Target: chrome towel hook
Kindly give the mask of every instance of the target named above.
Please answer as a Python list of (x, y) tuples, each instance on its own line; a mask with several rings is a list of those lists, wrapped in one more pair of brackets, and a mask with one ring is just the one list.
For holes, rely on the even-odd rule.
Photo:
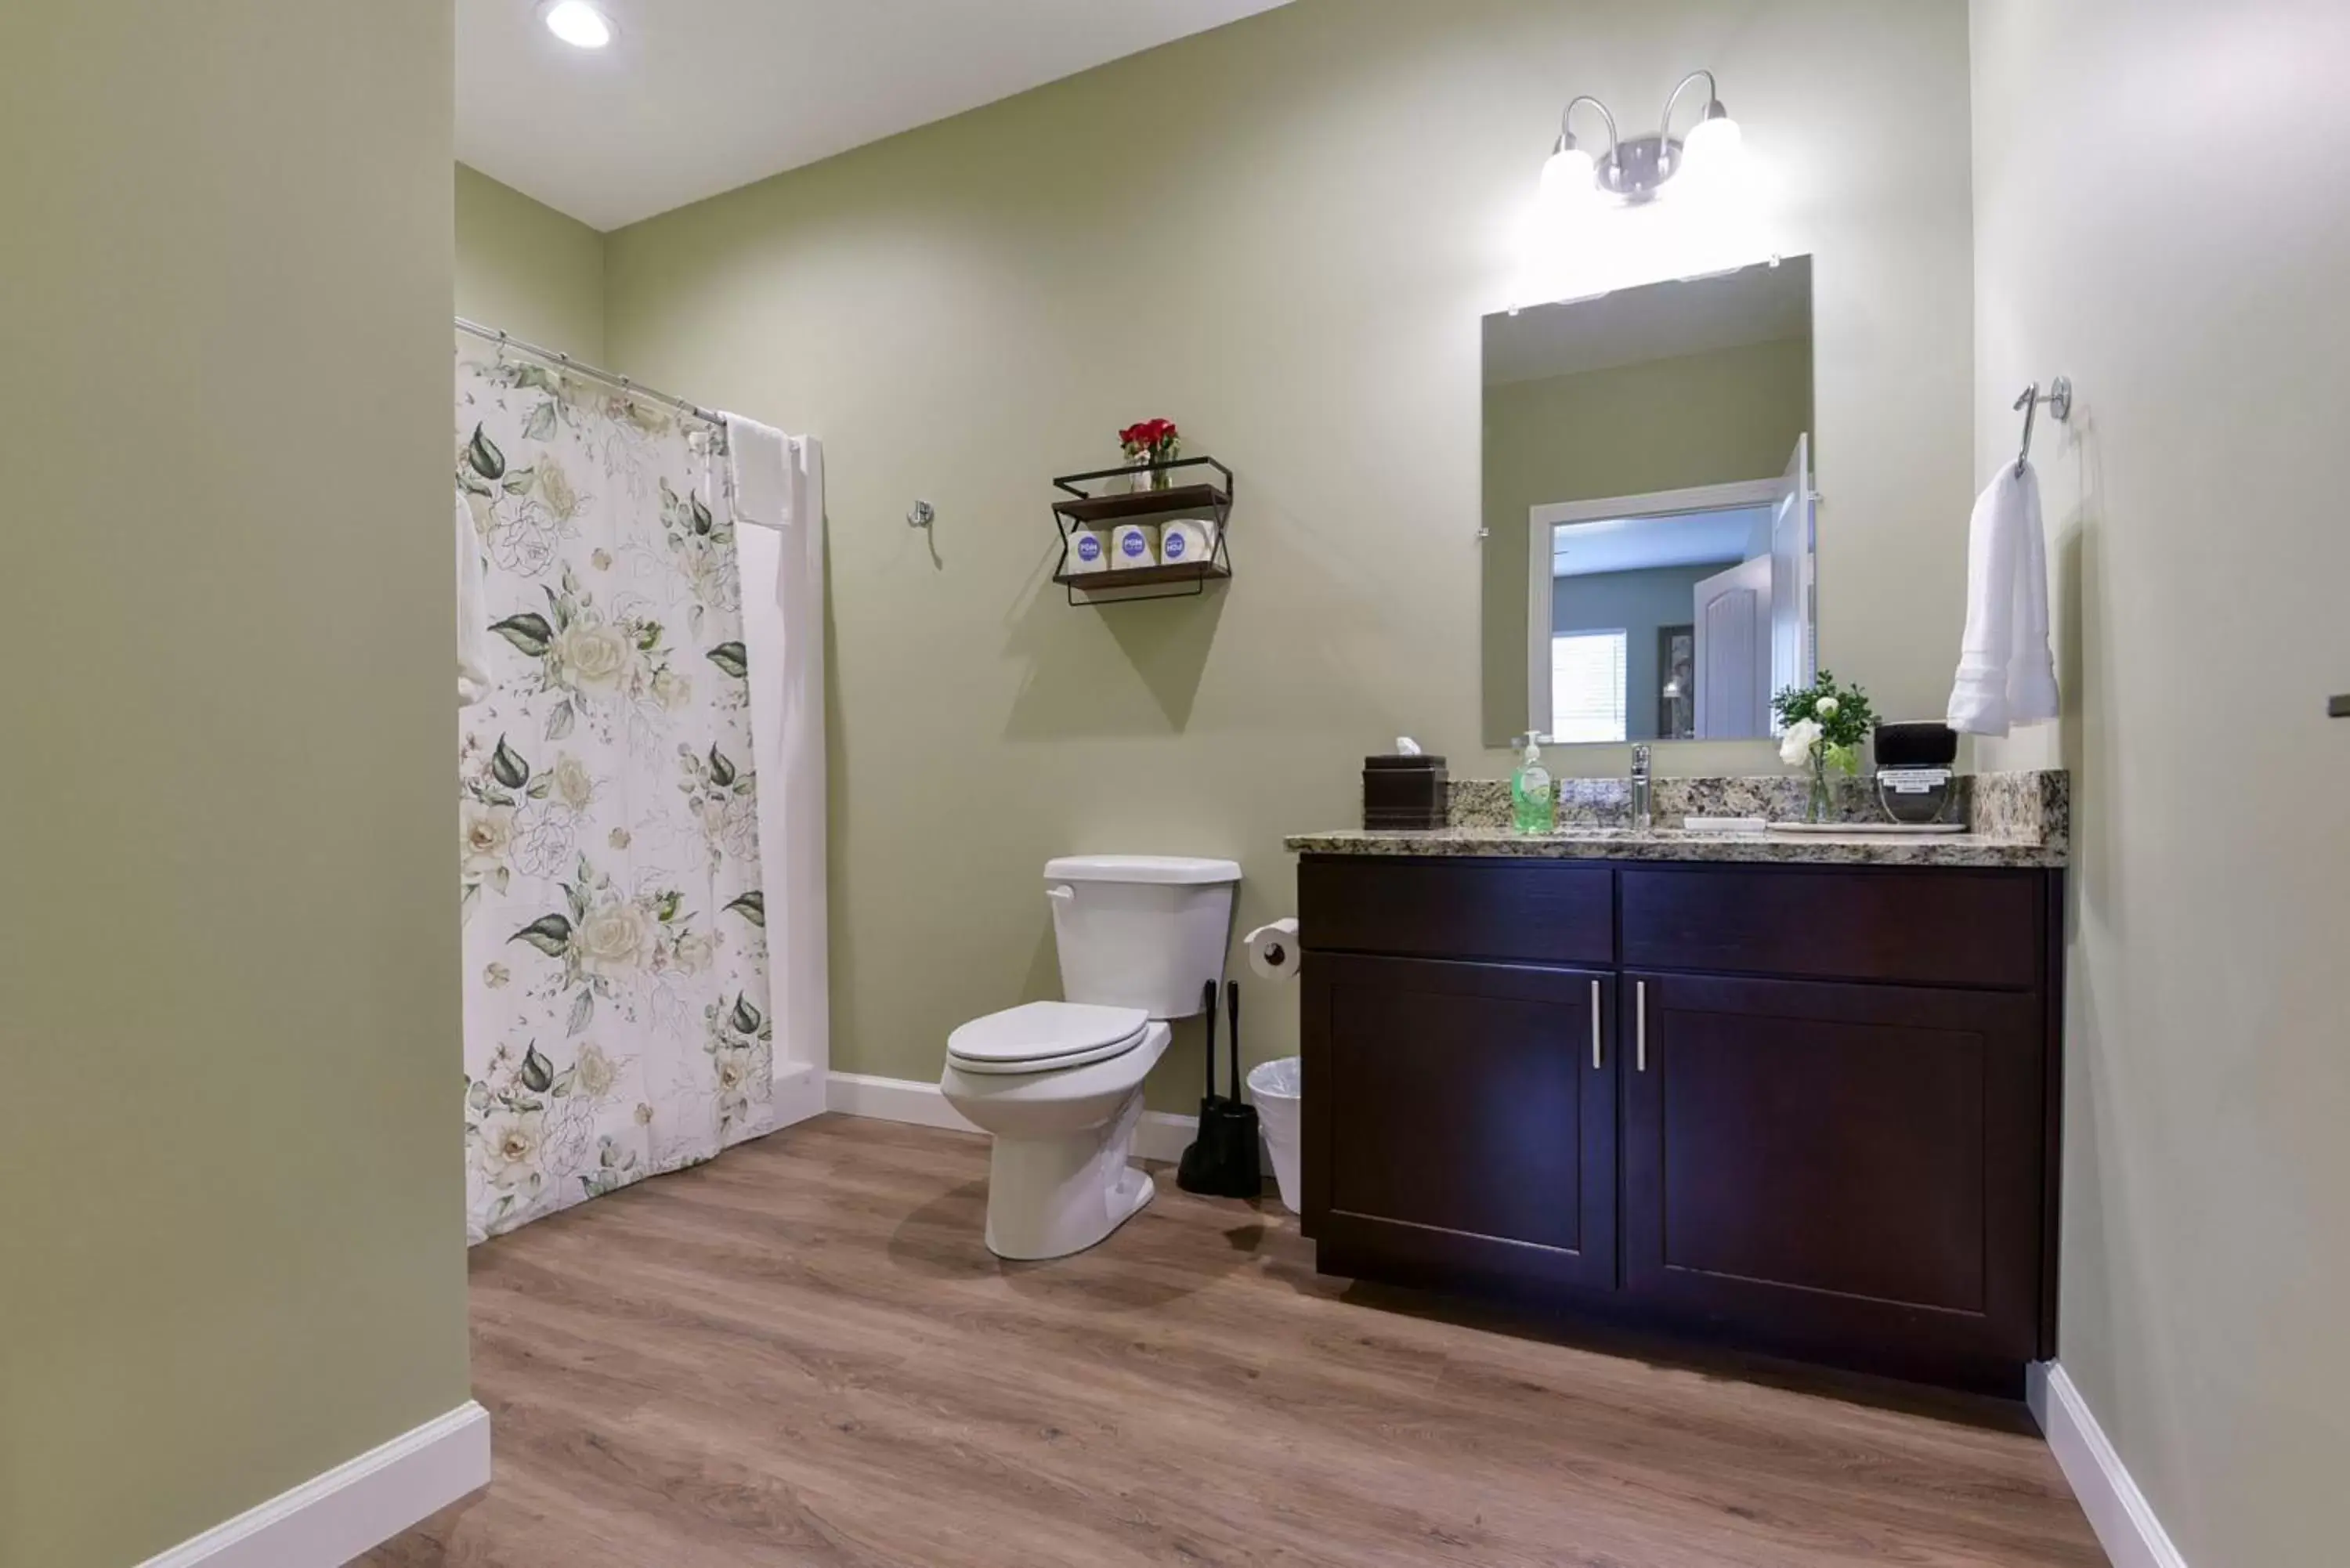
[(2073, 388), (2069, 378), (2060, 375), (2052, 381), (2047, 393), (2041, 393), (2038, 382), (2030, 383), (2012, 405), (2013, 410), (2025, 413), (2020, 452), (2013, 472), (2020, 479), (2028, 462), (2037, 408), (2043, 401), (2048, 405), (2052, 418), (2060, 422), (2068, 422), (2073, 400)]

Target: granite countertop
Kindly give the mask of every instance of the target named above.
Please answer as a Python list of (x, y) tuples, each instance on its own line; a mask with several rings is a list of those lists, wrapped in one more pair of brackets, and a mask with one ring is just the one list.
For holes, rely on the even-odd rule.
[(1297, 853), (1402, 857), (1465, 856), (1667, 862), (1715, 862), (2022, 867), (2063, 867), (2068, 858), (2063, 846), (1970, 833), (1942, 836), (1896, 836), (1874, 834), (1695, 833), (1668, 827), (1643, 834), (1615, 828), (1564, 827), (1549, 834), (1527, 836), (1492, 826), (1452, 826), (1424, 831), (1380, 832), (1345, 830), (1293, 836), (1284, 840), (1289, 849)]
[[(1340, 830), (1288, 836), (1292, 852), (1326, 855), (1468, 856), (1602, 860), (2016, 867), (2060, 867), (2070, 861), (2070, 776), (2059, 770), (1964, 774), (1954, 780), (1951, 818), (1969, 824), (1968, 833), (1946, 835), (1742, 833), (1690, 833), (1676, 826), (1687, 815), (1798, 820), (1805, 804), (1805, 781), (1789, 776), (1666, 778), (1655, 780), (1654, 831), (1631, 831), (1629, 785), (1625, 779), (1565, 779), (1557, 784), (1558, 828), (1545, 835), (1522, 836), (1512, 830), (1509, 784), (1501, 781), (1454, 780), (1449, 787), (1447, 827), (1410, 831)], [(1835, 788), (1835, 818), (1859, 827), (1884, 820), (1870, 780), (1838, 780)]]

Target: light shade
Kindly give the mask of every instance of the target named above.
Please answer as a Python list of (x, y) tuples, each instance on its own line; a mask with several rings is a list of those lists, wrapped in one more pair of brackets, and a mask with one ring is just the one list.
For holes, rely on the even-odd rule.
[(1541, 179), (1542, 198), (1547, 205), (1561, 207), (1587, 199), (1596, 192), (1596, 164), (1591, 155), (1578, 147), (1567, 146), (1556, 151), (1544, 165)]
[(1690, 180), (1693, 183), (1709, 184), (1734, 177), (1742, 156), (1742, 134), (1736, 121), (1723, 114), (1703, 120), (1690, 131), (1684, 144), (1681, 165), (1675, 178)]
[(599, 49), (608, 45), (614, 34), (608, 18), (586, 0), (558, 0), (543, 15), (546, 25), (556, 36), (567, 44), (585, 49)]

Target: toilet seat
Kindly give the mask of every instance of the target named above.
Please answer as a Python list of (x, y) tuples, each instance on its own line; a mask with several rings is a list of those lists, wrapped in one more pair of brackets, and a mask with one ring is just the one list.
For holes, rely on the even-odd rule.
[(947, 1052), (949, 1064), (969, 1074), (1018, 1075), (1043, 1074), (1113, 1059), (1135, 1049), (1143, 1041), (1151, 1021), (1142, 1009), (1040, 1001), (968, 1022), (950, 1034)]

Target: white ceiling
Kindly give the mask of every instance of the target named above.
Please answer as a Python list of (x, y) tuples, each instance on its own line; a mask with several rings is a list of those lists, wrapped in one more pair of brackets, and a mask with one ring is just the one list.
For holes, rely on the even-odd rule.
[(1711, 512), (1614, 519), (1556, 527), (1554, 532), (1554, 576), (1566, 576), (1702, 565), (1733, 565), (1750, 557), (1758, 544), (1767, 547), (1771, 507), (1763, 506)]
[(456, 151), (461, 161), (605, 231), (1278, 5), (1286, 0), (597, 0), (619, 31), (608, 48), (584, 52), (556, 41), (539, 19), (539, 0), (457, 0)]
[(1487, 317), (1484, 322), (1484, 382), (1498, 385), (1812, 336), (1810, 257), (1795, 256), (1776, 265), (1759, 264), (1731, 274), (1659, 283), (1603, 296)]

